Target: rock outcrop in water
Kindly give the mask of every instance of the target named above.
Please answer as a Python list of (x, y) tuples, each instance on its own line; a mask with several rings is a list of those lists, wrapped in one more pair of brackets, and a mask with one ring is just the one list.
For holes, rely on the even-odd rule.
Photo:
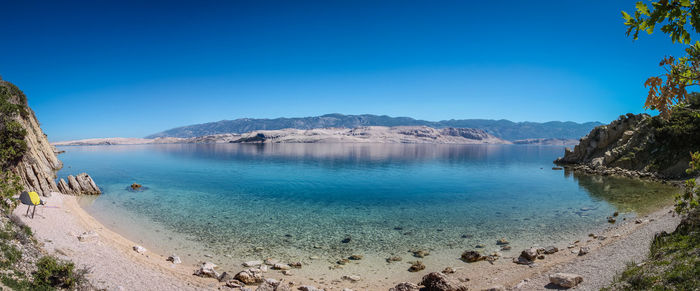
[[(21, 105), (28, 114), (16, 114), (12, 116), (3, 116), (3, 118), (8, 118), (17, 122), (27, 132), (23, 139), (26, 143), (26, 150), (20, 160), (10, 167), (10, 170), (19, 176), (24, 189), (28, 191), (34, 191), (45, 196), (49, 195), (51, 191), (61, 192), (68, 194), (99, 194), (99, 189), (91, 178), (86, 174), (81, 174), (74, 178), (74, 184), (63, 182), (56, 183), (56, 171), (62, 168), (62, 164), (56, 154), (57, 150), (50, 144), (46, 136), (41, 129), (35, 114), (31, 109), (26, 102), (26, 98), (22, 92), (15, 86), (8, 82), (0, 80), (0, 86), (4, 95), (0, 97), (4, 98), (11, 103)], [(66, 191), (59, 189), (60, 184)]]
[(67, 177), (68, 181), (67, 184), (64, 179), (60, 179), (58, 184), (58, 188), (59, 192), (66, 194), (83, 195), (94, 195), (101, 194), (101, 190), (99, 188), (92, 179), (87, 173), (82, 173), (75, 176), (70, 175)]
[(690, 157), (689, 153), (700, 150), (700, 105), (685, 105), (674, 110), (669, 119), (664, 120), (658, 116), (652, 117), (646, 114), (628, 114), (623, 116), (607, 125), (596, 127), (575, 146), (573, 150), (566, 149), (564, 157), (558, 159), (554, 162), (561, 165), (573, 165), (575, 169), (598, 174), (615, 174), (629, 176), (675, 179), (688, 177), (686, 171)]

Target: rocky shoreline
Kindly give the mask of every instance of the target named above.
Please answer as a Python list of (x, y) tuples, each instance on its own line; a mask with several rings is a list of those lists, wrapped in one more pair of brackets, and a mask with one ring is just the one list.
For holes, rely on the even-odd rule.
[[(606, 283), (626, 261), (612, 262), (601, 253), (614, 252), (631, 260), (643, 257), (647, 249), (637, 245), (648, 244), (650, 240), (636, 238), (637, 234), (649, 235), (673, 227), (678, 219), (665, 208), (644, 217), (617, 216), (618, 222), (588, 235), (584, 233), (573, 241), (561, 241), (545, 247), (534, 245), (512, 255), (508, 251), (491, 253), (478, 248), (454, 254), (455, 261), (441, 259), (439, 264), (430, 259), (433, 254), (420, 250), (413, 250), (413, 259), (395, 262), (387, 260), (386, 267), (375, 266), (376, 261), (361, 254), (355, 254), (331, 264), (346, 267), (335, 269), (319, 278), (309, 278), (308, 274), (297, 272), (309, 268), (314, 268), (314, 264), (328, 264), (321, 260), (279, 260), (268, 258), (242, 262), (239, 268), (219, 268), (214, 262), (216, 257), (202, 257), (200, 263), (192, 264), (173, 254), (166, 256), (145, 248), (139, 243), (127, 240), (106, 228), (83, 211), (75, 202), (77, 197), (54, 193), (48, 202), (60, 208), (48, 208), (34, 219), (23, 218), (32, 228), (46, 250), (85, 266), (92, 266), (96, 268), (91, 278), (99, 286), (108, 290), (137, 289), (146, 286), (142, 276), (151, 278), (150, 288), (156, 290), (180, 289), (207, 290), (217, 289), (224, 290), (424, 290), (476, 290), (542, 290), (556, 286), (574, 286), (585, 291)], [(374, 281), (372, 274), (375, 267), (382, 269), (390, 266), (404, 266), (403, 275), (392, 273), (398, 281)], [(508, 249), (512, 243), (503, 238), (490, 243), (504, 250)], [(617, 267), (591, 269), (588, 265), (593, 264), (613, 264)], [(423, 265), (411, 273), (410, 263)], [(138, 274), (131, 272), (135, 268), (139, 268)], [(357, 271), (360, 265), (364, 271)]]

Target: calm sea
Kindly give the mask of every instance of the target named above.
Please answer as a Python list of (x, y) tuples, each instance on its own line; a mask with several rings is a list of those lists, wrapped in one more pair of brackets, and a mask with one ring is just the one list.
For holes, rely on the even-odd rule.
[[(627, 179), (581, 175), (553, 169), (552, 161), (563, 154), (564, 147), (496, 145), (338, 144), (177, 144), (170, 145), (60, 147), (67, 152), (59, 157), (66, 164), (59, 177), (87, 171), (105, 192), (97, 198), (82, 198), (84, 208), (107, 226), (150, 248), (179, 254), (192, 261), (204, 259), (204, 254), (213, 256), (221, 265), (239, 266), (241, 261), (271, 257), (293, 260), (319, 257), (325, 269), (336, 259), (355, 253), (382, 258), (395, 254), (410, 256), (409, 249), (429, 249), (436, 258), (458, 258), (461, 251), (484, 243), (485, 251), (496, 250), (495, 240), (504, 236), (517, 247), (559, 242), (605, 226), (607, 216), (618, 210), (624, 218), (648, 212), (670, 201), (675, 190), (663, 185)], [(128, 190), (130, 183), (141, 183), (147, 190), (136, 193)]]

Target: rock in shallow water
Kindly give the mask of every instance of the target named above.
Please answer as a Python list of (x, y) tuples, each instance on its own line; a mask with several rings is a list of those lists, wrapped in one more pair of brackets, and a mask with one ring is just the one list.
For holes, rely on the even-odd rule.
[(420, 261), (416, 261), (411, 263), (412, 264), (408, 270), (410, 272), (417, 272), (425, 269), (426, 268), (424, 264)]
[(479, 252), (471, 250), (466, 250), (468, 251), (463, 252), (461, 256), (461, 259), (466, 262), (470, 263), (479, 261), (484, 259), (486, 258), (479, 253)]

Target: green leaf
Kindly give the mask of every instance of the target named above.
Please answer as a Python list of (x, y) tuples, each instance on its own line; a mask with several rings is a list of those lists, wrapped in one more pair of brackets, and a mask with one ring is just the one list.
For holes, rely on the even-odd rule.
[(622, 12), (623, 18), (628, 21), (630, 21), (632, 18), (627, 12), (623, 11)]
[(649, 10), (646, 4), (640, 1), (636, 3), (636, 10), (645, 15), (650, 16)]
[(691, 1), (689, 0), (680, 0), (680, 4), (684, 7), (690, 7), (691, 5)]

